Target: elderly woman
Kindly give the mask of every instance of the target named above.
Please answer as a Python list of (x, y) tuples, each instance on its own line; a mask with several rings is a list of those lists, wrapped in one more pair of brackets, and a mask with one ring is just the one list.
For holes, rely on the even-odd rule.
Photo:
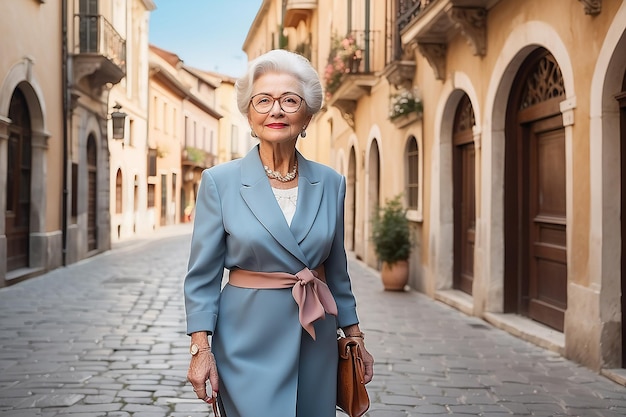
[[(373, 378), (373, 358), (365, 349), (347, 268), (347, 259), (344, 247), (344, 214), (345, 178), (328, 167), (305, 159), (296, 149), (297, 137), (305, 137), (308, 124), (321, 107), (323, 94), (318, 74), (304, 57), (284, 50), (273, 50), (252, 61), (246, 75), (236, 82), (238, 106), (249, 122), (252, 136), (260, 141), (245, 157), (204, 171), (198, 195), (189, 263), (184, 285), (188, 333), (191, 337), (191, 358), (188, 377), (199, 399), (212, 402), (206, 383), (208, 379), (214, 396), (219, 390), (220, 408), (227, 417), (332, 417), (336, 416), (337, 328), (358, 339), (364, 355), (366, 384)], [(223, 268), (229, 270), (228, 281), (222, 289)]]

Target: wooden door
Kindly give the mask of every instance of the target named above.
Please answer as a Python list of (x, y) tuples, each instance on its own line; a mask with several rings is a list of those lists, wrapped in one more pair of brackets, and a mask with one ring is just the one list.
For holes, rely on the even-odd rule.
[(453, 152), (454, 210), (454, 257), (453, 280), (453, 287), (471, 295), (473, 283), (475, 232), (476, 207), (475, 200), (475, 150), (473, 139), (474, 114), (469, 98), (465, 95), (459, 104), (456, 112), (453, 131), (453, 140), (454, 148)]
[(565, 134), (559, 104), (566, 98), (561, 72), (553, 56), (546, 49), (538, 48), (524, 62), (513, 84), (514, 88), (507, 107), (505, 163), (505, 311), (518, 313), (563, 332), (564, 314), (567, 307), (566, 182), (565, 157)]
[(160, 220), (160, 225), (162, 226), (166, 225), (167, 211), (167, 200), (168, 202), (167, 193), (167, 178), (166, 174), (161, 174), (161, 185)]
[(88, 184), (87, 203), (87, 245), (88, 251), (92, 251), (98, 248), (97, 239), (98, 239), (97, 232), (97, 154), (96, 141), (94, 135), (89, 135), (87, 143), (87, 175)]
[(30, 207), (31, 177), (31, 139), (30, 118), (26, 99), (21, 90), (16, 89), (10, 102), (9, 115), (11, 122), (9, 129), (7, 161), (7, 180), (5, 221), (7, 245), (7, 272), (29, 266)]
[(528, 133), (528, 137), (523, 138), (529, 149), (528, 156), (529, 180), (528, 195), (526, 200), (528, 216), (525, 220), (527, 224), (528, 242), (528, 316), (555, 329), (563, 330), (564, 315), (567, 304), (567, 264), (566, 219), (565, 139), (562, 124), (562, 117), (560, 115), (531, 123), (524, 131)]

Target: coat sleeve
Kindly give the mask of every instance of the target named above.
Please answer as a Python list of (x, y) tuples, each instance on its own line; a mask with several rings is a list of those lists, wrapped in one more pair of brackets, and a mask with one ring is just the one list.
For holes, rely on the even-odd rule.
[(187, 335), (199, 331), (206, 331), (211, 333), (214, 331), (217, 318), (226, 251), (225, 235), (220, 198), (215, 182), (209, 171), (204, 170), (197, 197), (194, 224), (188, 268), (184, 283), (184, 292), (187, 326)]
[(359, 322), (356, 310), (356, 301), (351, 288), (351, 282), (347, 267), (347, 258), (344, 243), (344, 204), (346, 188), (345, 177), (342, 176), (338, 189), (336, 213), (336, 228), (330, 252), (328, 257), (324, 263), (325, 272), (327, 279), (327, 283), (335, 299), (338, 310), (338, 314), (337, 319), (339, 327), (345, 327)]

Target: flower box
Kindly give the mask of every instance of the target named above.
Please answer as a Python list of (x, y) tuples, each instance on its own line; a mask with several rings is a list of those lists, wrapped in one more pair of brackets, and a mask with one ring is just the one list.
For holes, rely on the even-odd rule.
[(392, 119), (391, 122), (398, 128), (402, 128), (416, 121), (421, 120), (421, 113), (413, 112), (412, 112)]
[(423, 109), (421, 100), (417, 92), (404, 89), (390, 97), (390, 102), (389, 119), (398, 127), (403, 127), (417, 120), (421, 119)]

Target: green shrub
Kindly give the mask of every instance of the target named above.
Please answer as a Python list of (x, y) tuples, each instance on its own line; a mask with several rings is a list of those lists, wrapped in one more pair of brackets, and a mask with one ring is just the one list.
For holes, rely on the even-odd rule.
[(412, 244), (410, 231), (409, 222), (406, 216), (406, 210), (403, 206), (402, 201), (402, 193), (394, 198), (386, 201), (385, 205), (377, 209), (372, 221), (372, 228), (371, 239), (374, 245), (375, 252), (380, 260), (389, 264), (408, 259), (412, 248)]

